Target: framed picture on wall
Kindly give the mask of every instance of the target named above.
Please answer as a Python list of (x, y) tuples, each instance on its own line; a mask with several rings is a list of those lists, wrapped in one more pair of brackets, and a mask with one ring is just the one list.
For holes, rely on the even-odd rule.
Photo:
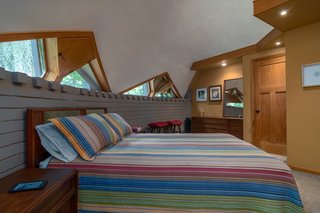
[(303, 65), (302, 68), (302, 86), (305, 87), (320, 86), (320, 63), (315, 63), (317, 64), (311, 64)]
[(207, 101), (207, 88), (198, 88), (200, 89), (196, 89), (196, 101)]
[(213, 86), (210, 86), (209, 89), (209, 100), (212, 101), (220, 101), (222, 100), (221, 85), (217, 85)]

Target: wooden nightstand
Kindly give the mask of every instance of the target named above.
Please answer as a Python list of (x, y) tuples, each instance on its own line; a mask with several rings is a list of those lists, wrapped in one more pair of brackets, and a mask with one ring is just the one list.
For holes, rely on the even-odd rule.
[[(77, 212), (77, 171), (69, 169), (27, 169), (29, 168), (20, 170), (1, 179), (0, 180), (0, 211), (4, 213), (5, 212), (47, 212), (45, 213), (54, 212)], [(35, 180), (47, 180), (48, 182), (45, 188), (41, 190), (28, 191), (12, 193), (8, 193), (9, 189), (18, 182), (24, 182), (33, 181)]]

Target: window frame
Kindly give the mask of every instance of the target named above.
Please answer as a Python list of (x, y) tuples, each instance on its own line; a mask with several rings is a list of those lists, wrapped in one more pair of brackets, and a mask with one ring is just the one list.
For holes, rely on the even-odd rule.
[(167, 78), (168, 81), (171, 85), (169, 89), (171, 89), (176, 98), (182, 98), (182, 97), (177, 89), (170, 76), (168, 72), (163, 72), (165, 73), (162, 73), (146, 80), (140, 83), (136, 84), (135, 85), (128, 88), (118, 93), (120, 95), (121, 95), (139, 86), (148, 82), (149, 86), (149, 94), (146, 96), (149, 97), (156, 97), (154, 96), (158, 93), (157, 92), (154, 85), (154, 80), (156, 79), (163, 78)]
[[(51, 32), (33, 32), (11, 33), (6, 33), (0, 34), (0, 42), (20, 41), (24, 40), (43, 39), (44, 44), (46, 41), (46, 39), (55, 38), (59, 39), (60, 38), (88, 38), (91, 40), (95, 57), (95, 59), (89, 62), (92, 69), (101, 89), (106, 92), (111, 92), (107, 77), (102, 64), (99, 54), (94, 35), (93, 31), (53, 31)], [(46, 69), (42, 75), (45, 80), (52, 80), (48, 79), (50, 68), (48, 61), (47, 48), (45, 44), (44, 46), (45, 65)], [(59, 77), (61, 78), (54, 78), (55, 82), (59, 83), (64, 76)]]

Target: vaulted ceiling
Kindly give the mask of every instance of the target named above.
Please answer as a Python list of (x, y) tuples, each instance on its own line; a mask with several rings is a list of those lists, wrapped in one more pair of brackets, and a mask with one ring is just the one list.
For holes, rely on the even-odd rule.
[(112, 91), (116, 93), (160, 73), (168, 72), (182, 95), (186, 92), (189, 83), (193, 76), (194, 72), (190, 70), (191, 64), (195, 61), (250, 45), (256, 43), (273, 28), (253, 16), (252, 5), (252, 0), (0, 0), (0, 33), (11, 32), (66, 30), (89, 30), (94, 31), (99, 51)]

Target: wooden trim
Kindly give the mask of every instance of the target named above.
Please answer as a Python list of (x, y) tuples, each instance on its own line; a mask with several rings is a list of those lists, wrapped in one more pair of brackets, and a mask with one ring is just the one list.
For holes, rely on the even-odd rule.
[(182, 97), (174, 83), (169, 74), (166, 72), (168, 79), (174, 84), (172, 86), (174, 94), (175, 94), (176, 98), (182, 98)]
[(92, 37), (94, 38), (93, 32), (89, 31), (51, 31), (47, 32), (22, 32), (10, 33), (6, 33), (0, 34), (0, 42), (16, 41), (23, 40), (33, 39), (50, 38), (68, 38), (79, 37)]
[(280, 5), (284, 3), (290, 1), (288, 0), (256, 0), (253, 2), (254, 6), (254, 14), (252, 15), (256, 16), (256, 15), (272, 8)]
[[(96, 55), (95, 55), (100, 69), (100, 73), (97, 73), (98, 76), (97, 80), (100, 85), (102, 90), (107, 92), (111, 92), (111, 89), (107, 78), (106, 73), (103, 67), (103, 66), (99, 53), (95, 38), (94, 34), (95, 33), (91, 32), (92, 42), (93, 40), (94, 51)], [(93, 71), (95, 72), (94, 69)], [(101, 78), (102, 76), (102, 80)]]
[(301, 167), (289, 164), (288, 165), (291, 169), (300, 171), (313, 174), (320, 175), (320, 170), (317, 170), (306, 168)]
[(190, 70), (196, 70), (196, 71), (209, 69), (212, 64), (220, 62), (224, 60), (229, 59), (241, 57), (245, 55), (251, 54), (257, 51), (257, 47), (256, 44), (252, 45), (232, 51), (222, 54), (205, 59), (193, 63)]
[(276, 38), (280, 37), (283, 33), (283, 32), (277, 29), (274, 29), (272, 30), (264, 37), (257, 43), (257, 51), (258, 51), (262, 49), (267, 46), (270, 42), (274, 41)]
[(251, 61), (256, 62), (269, 59), (275, 58), (287, 55), (284, 53), (278, 53), (280, 54), (271, 55), (259, 58), (254, 59)]

